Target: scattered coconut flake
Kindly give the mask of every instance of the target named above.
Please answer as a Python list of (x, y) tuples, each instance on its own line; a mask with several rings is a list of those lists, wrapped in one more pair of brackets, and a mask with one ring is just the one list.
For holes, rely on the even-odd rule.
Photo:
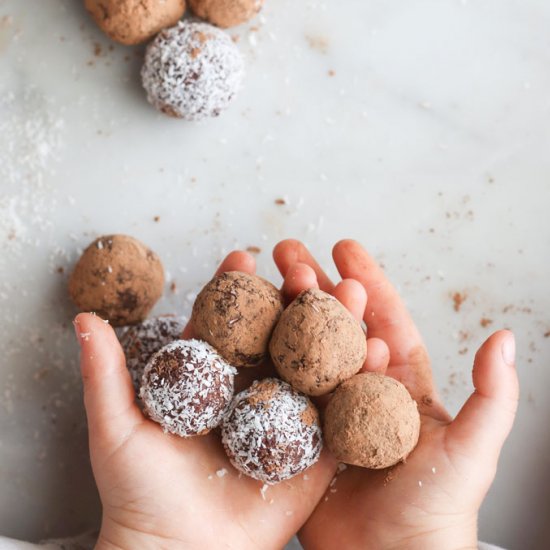
[(228, 472), (226, 468), (223, 468), (216, 471), (216, 473), (217, 477), (220, 478), (224, 477)]

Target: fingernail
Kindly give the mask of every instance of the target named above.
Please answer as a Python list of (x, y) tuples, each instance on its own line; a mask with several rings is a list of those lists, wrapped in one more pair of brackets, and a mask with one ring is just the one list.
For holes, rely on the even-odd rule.
[(515, 363), (515, 355), (516, 351), (515, 338), (513, 334), (509, 333), (504, 340), (502, 344), (501, 351), (502, 357), (505, 363), (509, 366), (513, 366)]

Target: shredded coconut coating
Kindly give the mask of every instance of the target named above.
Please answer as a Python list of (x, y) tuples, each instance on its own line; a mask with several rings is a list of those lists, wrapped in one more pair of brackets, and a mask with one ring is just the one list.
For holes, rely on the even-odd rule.
[(150, 360), (144, 371), (140, 392), (146, 414), (153, 420), (159, 423), (165, 432), (169, 432), (184, 437), (202, 435), (219, 425), (227, 411), (233, 397), (235, 369), (231, 366), (207, 343), (197, 340), (177, 340), (159, 350)]
[(309, 399), (295, 390), (288, 384), (278, 379), (272, 378), (254, 382), (251, 387), (235, 396), (228, 413), (222, 424), (222, 443), (231, 462), (238, 470), (251, 477), (267, 484), (274, 484), (292, 477), (304, 471), (318, 460), (322, 447), (322, 434), (317, 411)]
[(143, 85), (150, 103), (165, 114), (191, 121), (217, 116), (228, 106), (240, 87), (244, 73), (244, 63), (240, 52), (227, 34), (213, 26), (205, 23), (183, 21), (171, 28), (161, 31), (147, 48), (143, 67), (141, 73)]
[(185, 318), (169, 315), (163, 315), (148, 319), (137, 325), (127, 327), (122, 334), (120, 340), (126, 359), (126, 364), (131, 376), (136, 393), (138, 394), (145, 366), (154, 354), (166, 345), (181, 338), (185, 325)]

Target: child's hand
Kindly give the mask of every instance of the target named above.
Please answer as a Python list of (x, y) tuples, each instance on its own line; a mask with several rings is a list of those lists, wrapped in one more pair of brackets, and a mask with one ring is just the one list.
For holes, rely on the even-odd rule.
[[(518, 398), (518, 382), (514, 365), (514, 336), (509, 331), (500, 331), (492, 335), (479, 350), (474, 361), (473, 379), (475, 390), (453, 421), (437, 397), (432, 379), (429, 359), (420, 335), (396, 292), (374, 261), (355, 241), (341, 241), (333, 249), (333, 258), (341, 276), (361, 282), (368, 294), (368, 305), (364, 311), (364, 319), (375, 346), (369, 345), (366, 369), (387, 374), (403, 382), (417, 402), (422, 416), (421, 436), (418, 445), (405, 463), (388, 470), (373, 471), (351, 466), (342, 472), (300, 532), (300, 538), (306, 549), (403, 549), (412, 550), (477, 549), (477, 514), (482, 501), (495, 475), (500, 450), (513, 424)], [(311, 279), (316, 277), (322, 290), (330, 291), (334, 286), (302, 245), (295, 241), (284, 241), (275, 249), (275, 259), (284, 277), (297, 261), (307, 282), (297, 279), (296, 285), (311, 284)], [(386, 341), (389, 350), (382, 345), (376, 338)]]
[[(307, 519), (319, 501), (335, 470), (336, 463), (329, 453), (323, 452), (318, 463), (307, 471), (307, 478), (301, 475), (268, 489), (262, 498), (261, 483), (239, 474), (230, 464), (216, 434), (186, 439), (163, 433), (160, 426), (145, 418), (134, 401), (134, 392), (121, 347), (112, 328), (98, 317), (88, 314), (80, 314), (75, 321), (76, 334), (81, 345), (81, 367), (84, 384), (84, 398), (88, 420), (91, 461), (103, 507), (103, 517), (98, 548), (136, 549), (231, 548), (240, 550), (282, 548)], [(335, 295), (354, 304), (361, 315), (366, 301), (365, 293), (360, 284), (343, 282), (335, 290)], [(254, 259), (250, 255), (235, 251), (220, 265), (219, 272), (237, 270), (253, 273), (255, 269)], [(302, 290), (295, 281), (297, 273), (290, 269), (283, 290), (289, 300)], [(239, 377), (250, 376), (262, 368), (242, 369)], [(184, 336), (192, 338), (192, 327), (187, 326)]]

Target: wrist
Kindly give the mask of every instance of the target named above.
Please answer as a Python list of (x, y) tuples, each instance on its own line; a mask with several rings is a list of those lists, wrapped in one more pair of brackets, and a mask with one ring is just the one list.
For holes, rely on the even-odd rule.
[(134, 550), (138, 548), (141, 550), (157, 550), (161, 547), (167, 549), (178, 548), (182, 548), (182, 542), (172, 538), (137, 530), (110, 519), (103, 518), (101, 529), (94, 550)]
[(478, 546), (477, 533), (477, 516), (457, 523), (450, 527), (435, 526), (399, 539), (392, 544), (384, 547), (393, 550), (477, 550)]

